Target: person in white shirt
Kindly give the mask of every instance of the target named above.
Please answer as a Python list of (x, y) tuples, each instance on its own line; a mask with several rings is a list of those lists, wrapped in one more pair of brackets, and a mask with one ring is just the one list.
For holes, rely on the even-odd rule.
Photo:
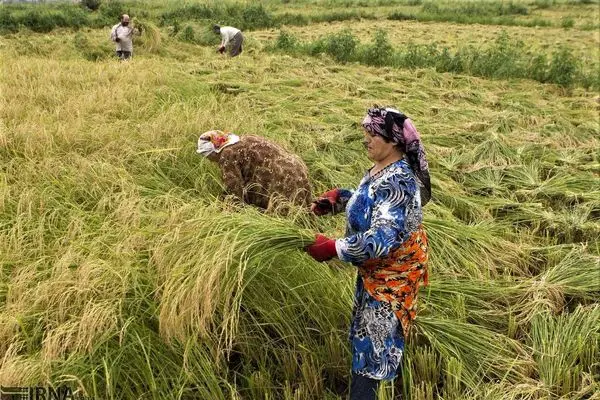
[(112, 27), (110, 37), (112, 41), (116, 43), (116, 55), (122, 60), (126, 60), (133, 56), (133, 35), (140, 33), (138, 29), (134, 28), (132, 24), (130, 24), (130, 17), (126, 14), (122, 14), (120, 23)]
[(222, 39), (218, 51), (223, 54), (228, 46), (229, 48), (229, 55), (232, 57), (238, 56), (242, 51), (242, 46), (244, 38), (240, 30), (236, 28), (228, 26), (224, 26), (214, 25), (213, 30), (216, 34), (220, 34)]

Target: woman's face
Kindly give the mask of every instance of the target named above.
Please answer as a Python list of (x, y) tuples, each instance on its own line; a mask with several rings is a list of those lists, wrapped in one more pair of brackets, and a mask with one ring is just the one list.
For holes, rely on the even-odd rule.
[(393, 154), (398, 152), (393, 143), (385, 141), (381, 136), (372, 134), (366, 130), (364, 132), (364, 143), (367, 150), (367, 155), (370, 160), (377, 162), (385, 160)]

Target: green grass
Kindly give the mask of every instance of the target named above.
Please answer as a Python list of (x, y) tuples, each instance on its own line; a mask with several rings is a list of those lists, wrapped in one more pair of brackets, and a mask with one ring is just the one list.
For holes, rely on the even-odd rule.
[(567, 47), (557, 49), (551, 54), (533, 54), (529, 51), (525, 53), (525, 45), (523, 41), (511, 40), (506, 32), (502, 32), (496, 39), (493, 45), (485, 49), (478, 49), (472, 46), (460, 48), (454, 53), (447, 47), (440, 47), (436, 44), (418, 45), (410, 42), (404, 47), (397, 50), (392, 46), (385, 31), (380, 30), (375, 33), (370, 44), (362, 44), (350, 31), (347, 30), (327, 35), (312, 42), (303, 43), (285, 31), (281, 32), (273, 47), (275, 50), (284, 51), (292, 54), (329, 55), (338, 62), (357, 62), (368, 65), (401, 68), (433, 68), (439, 72), (448, 72), (503, 79), (518, 78), (527, 78), (543, 82), (554, 83), (564, 87), (570, 87), (574, 85), (596, 88), (600, 87), (600, 81), (594, 69), (590, 70), (584, 69)]

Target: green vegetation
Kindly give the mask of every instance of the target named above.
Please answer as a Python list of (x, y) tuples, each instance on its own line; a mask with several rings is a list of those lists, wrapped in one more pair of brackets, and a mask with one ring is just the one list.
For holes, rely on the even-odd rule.
[[(500, 16), (494, 2), (486, 17), (535, 18), (537, 10), (558, 13), (553, 28), (510, 28), (493, 40), (471, 25), (475, 42), (443, 41), (455, 26), (437, 21), (426, 24), (426, 42), (418, 42), (418, 21), (354, 20), (381, 13), (380, 7), (406, 7), (420, 13), (428, 2), (381, 0), (246, 3), (231, 16), (269, 29), (245, 32), (244, 54), (231, 60), (216, 53), (209, 22), (220, 17), (197, 18), (176, 10), (226, 10), (232, 3), (101, 3), (97, 10), (72, 5), (0, 6), (2, 26), (0, 97), (0, 385), (66, 385), (99, 399), (343, 399), (347, 391), (350, 359), (347, 337), (355, 269), (338, 261), (318, 264), (301, 250), (317, 231), (336, 238), (344, 234), (344, 216), (318, 218), (281, 200), (284, 217), (275, 209), (264, 212), (223, 199), (219, 168), (194, 153), (198, 134), (213, 128), (263, 135), (299, 155), (308, 165), (315, 193), (337, 186), (354, 187), (370, 164), (364, 153), (359, 120), (373, 103), (395, 105), (413, 119), (423, 138), (432, 174), (433, 199), (424, 210), (431, 251), (431, 284), (419, 293), (419, 314), (406, 350), (402, 381), (382, 385), (380, 399), (393, 400), (401, 391), (406, 399), (593, 399), (600, 390), (600, 275), (600, 187), (597, 64), (584, 57), (596, 43), (577, 16), (568, 31), (556, 21), (593, 5), (556, 1), (514, 2), (512, 14)], [(107, 30), (121, 10), (129, 12), (144, 32), (135, 42), (135, 58), (127, 63), (115, 61)], [(284, 16), (305, 15), (296, 28), (273, 30)], [(347, 24), (314, 23), (322, 4), (332, 8), (318, 18), (349, 18)], [(482, 6), (439, 2), (439, 9)], [(414, 43), (397, 41), (407, 31), (414, 34)], [(526, 47), (514, 38), (529, 31)], [(79, 29), (70, 23), (82, 17)]]
[(439, 72), (451, 72), (484, 77), (505, 79), (512, 78), (528, 78), (543, 82), (555, 83), (567, 87), (577, 84), (587, 87), (600, 88), (600, 77), (595, 70), (583, 71), (581, 66), (568, 48), (557, 49), (549, 58), (546, 54), (533, 54), (526, 52), (524, 42), (511, 40), (505, 32), (499, 35), (492, 46), (482, 50), (471, 46), (458, 49), (454, 54), (446, 47), (439, 48), (437, 44), (425, 45), (410, 44), (395, 51), (384, 31), (376, 32), (371, 44), (361, 45), (358, 39), (349, 31), (334, 33), (309, 43), (303, 43), (283, 30), (275, 43), (274, 49), (295, 53), (315, 55), (323, 53), (330, 55), (337, 62), (357, 62), (368, 65), (402, 68), (433, 68)]
[[(48, 32), (54, 29), (64, 27), (78, 29), (82, 27), (100, 28), (115, 23), (120, 15), (125, 12), (147, 19), (160, 26), (179, 24), (191, 21), (202, 21), (208, 24), (219, 23), (236, 26), (244, 30), (252, 30), (284, 26), (304, 26), (317, 23), (354, 20), (386, 18), (392, 20), (411, 20), (449, 22), (464, 24), (476, 24), (539, 27), (558, 26), (583, 29), (595, 29), (599, 24), (588, 21), (580, 26), (575, 26), (573, 16), (568, 14), (555, 21), (531, 12), (527, 6), (517, 2), (492, 1), (480, 2), (432, 2), (412, 1), (346, 2), (318, 3), (317, 12), (310, 13), (298, 8), (284, 8), (269, 1), (247, 3), (243, 2), (214, 2), (181, 4), (174, 2), (163, 5), (157, 3), (150, 6), (134, 1), (126, 2), (116, 1), (86, 0), (79, 5), (62, 3), (45, 5), (42, 9), (36, 5), (7, 4), (0, 7), (0, 32), (15, 32), (25, 27), (36, 32)], [(550, 3), (535, 3), (535, 10), (543, 10), (551, 7)]]

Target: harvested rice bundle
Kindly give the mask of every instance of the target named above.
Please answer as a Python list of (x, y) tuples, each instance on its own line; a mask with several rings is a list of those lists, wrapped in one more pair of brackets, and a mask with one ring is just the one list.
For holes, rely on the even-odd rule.
[(134, 26), (139, 29), (142, 39), (142, 47), (150, 52), (157, 52), (161, 47), (161, 34), (159, 28), (151, 22), (145, 20), (133, 19)]

